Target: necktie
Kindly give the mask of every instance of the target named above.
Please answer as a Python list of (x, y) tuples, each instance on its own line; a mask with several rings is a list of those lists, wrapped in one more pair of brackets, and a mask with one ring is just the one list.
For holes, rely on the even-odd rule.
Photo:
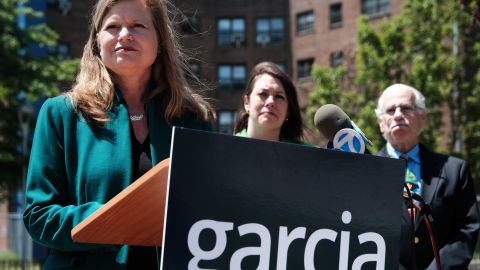
[(406, 154), (402, 154), (398, 157), (407, 161), (407, 165), (405, 178), (405, 182), (412, 193), (413, 192), (417, 194), (417, 195), (421, 195), (420, 192), (420, 180), (410, 168), (411, 163), (416, 162)]
[[(405, 154), (401, 154), (398, 158), (403, 159), (407, 161), (405, 180), (406, 185), (410, 191), (411, 192), (420, 195), (420, 182), (418, 178), (415, 174), (409, 167), (409, 163), (416, 162), (407, 155)], [(416, 217), (416, 213), (415, 208), (411, 208), (413, 209), (408, 209), (409, 215), (413, 217), (413, 221)]]

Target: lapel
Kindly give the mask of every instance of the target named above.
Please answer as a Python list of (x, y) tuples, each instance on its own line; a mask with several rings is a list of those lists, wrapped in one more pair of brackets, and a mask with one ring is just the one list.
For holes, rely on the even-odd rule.
[[(419, 151), (421, 166), (422, 194), (421, 194), (424, 200), (427, 205), (431, 206), (434, 199), (436, 195), (439, 184), (440, 185), (442, 177), (443, 163), (436, 154), (428, 150), (424, 145), (420, 144), (420, 153)], [(423, 221), (418, 214), (415, 228), (417, 229)]]
[(152, 98), (147, 104), (147, 110), (149, 122), (150, 145), (152, 164), (154, 166), (161, 161), (169, 156), (170, 152), (172, 126), (167, 123), (164, 117), (163, 113), (159, 113), (160, 109), (157, 102), (155, 102), (155, 98)]
[(149, 120), (150, 150), (151, 148), (152, 162), (153, 166), (170, 156), (172, 136), (172, 131), (174, 126), (182, 127), (201, 130), (211, 131), (211, 126), (199, 118), (194, 114), (190, 112), (186, 113), (180, 118), (175, 118), (168, 122), (167, 121), (162, 110), (162, 106), (160, 100), (159, 102), (160, 96), (156, 96), (147, 103), (147, 109)]
[(435, 196), (438, 186), (440, 182), (443, 165), (442, 162), (439, 162), (438, 157), (433, 153), (420, 144), (420, 157), (421, 167), (422, 189), (422, 196), (427, 204), (431, 204)]
[[(433, 200), (439, 184), (441, 180), (441, 175), (443, 166), (443, 162), (440, 162), (438, 156), (428, 150), (424, 145), (420, 144), (419, 155), (420, 155), (421, 169), (422, 191), (422, 196), (426, 203), (430, 204)], [(389, 157), (386, 147), (384, 147), (376, 154), (379, 156)]]
[[(443, 162), (439, 159), (437, 155), (427, 149), (424, 145), (420, 144), (419, 152), (421, 165), (422, 195), (421, 195), (424, 200), (426, 204), (430, 205), (435, 197), (436, 192), (441, 181), (442, 176), (441, 175), (443, 166)], [(379, 156), (389, 157), (388, 153), (385, 146), (376, 154)], [(402, 218), (408, 223), (406, 224), (411, 224), (411, 220), (409, 214), (405, 212), (402, 214)], [(415, 229), (423, 222), (421, 215), (416, 215)]]

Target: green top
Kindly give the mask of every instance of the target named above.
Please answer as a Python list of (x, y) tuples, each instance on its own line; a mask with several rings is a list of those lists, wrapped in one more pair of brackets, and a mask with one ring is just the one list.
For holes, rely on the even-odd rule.
[[(70, 100), (64, 95), (47, 100), (42, 107), (38, 117), (31, 151), (26, 188), (26, 208), (24, 214), (24, 223), (33, 240), (51, 249), (43, 269), (55, 269), (64, 267), (68, 269), (126, 269), (128, 246), (121, 246), (74, 243), (71, 237), (71, 229), (89, 216), (132, 182), (132, 161), (129, 116), (126, 105), (116, 100), (109, 114), (111, 121), (102, 127), (87, 122), (73, 110)], [(170, 125), (166, 122), (155, 100), (151, 99), (147, 104), (152, 167), (170, 155), (172, 125), (204, 130), (211, 130), (211, 126), (191, 115), (179, 120), (172, 120)]]
[[(297, 144), (314, 147), (316, 147), (315, 145), (302, 141), (293, 141), (288, 139), (282, 138), (281, 137), (279, 141), (282, 142)], [(235, 136), (244, 137), (249, 137), (246, 129), (243, 129), (243, 130), (235, 134)]]

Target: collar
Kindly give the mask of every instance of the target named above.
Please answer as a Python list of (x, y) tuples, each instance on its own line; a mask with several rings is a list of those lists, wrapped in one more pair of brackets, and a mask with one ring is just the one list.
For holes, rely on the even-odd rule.
[(248, 137), (247, 131), (248, 130), (244, 129), (243, 130), (235, 134), (236, 136), (243, 137)]
[(410, 158), (417, 163), (420, 163), (419, 148), (419, 144), (415, 145), (411, 150), (406, 153), (403, 153), (394, 149), (392, 145), (388, 142), (387, 143), (386, 148), (387, 152), (390, 157), (399, 158), (399, 157), (401, 154), (405, 154), (409, 156), (409, 158)]

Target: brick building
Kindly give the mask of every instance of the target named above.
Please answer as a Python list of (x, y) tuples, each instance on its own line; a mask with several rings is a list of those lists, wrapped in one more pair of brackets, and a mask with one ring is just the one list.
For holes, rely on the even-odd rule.
[(45, 16), (47, 25), (59, 34), (59, 40), (58, 53), (74, 58), (80, 58), (82, 54), (84, 46), (88, 37), (88, 33), (89, 19), (93, 5), (96, 3), (96, 0), (47, 0), (46, 3), (47, 7)]
[(214, 101), (218, 116), (218, 128), (220, 132), (231, 133), (233, 126), (236, 112), (241, 103), (245, 82), (252, 67), (259, 62), (268, 60), (277, 64), (286, 71), (290, 73), (291, 54), (288, 17), (289, 18), (288, 0), (205, 0), (201, 1), (187, 0), (176, 0), (176, 5), (184, 16), (184, 23), (181, 24), (180, 29), (183, 36), (182, 44), (190, 50), (198, 60), (191, 63), (191, 67), (196, 70), (199, 77), (210, 83), (211, 89), (210, 95)]
[[(290, 73), (291, 67), (291, 54), (288, 21), (289, 15), (288, 0), (205, 0), (201, 1), (187, 0), (175, 0), (175, 4), (180, 15), (175, 17), (175, 22), (181, 35), (181, 43), (193, 57), (190, 63), (191, 68), (206, 85), (205, 92), (212, 99), (218, 114), (218, 130), (231, 134), (237, 109), (240, 103), (246, 79), (251, 68), (260, 61), (268, 60), (276, 63)], [(47, 12), (47, 24), (60, 34), (60, 50), (73, 57), (80, 57), (86, 40), (88, 36), (88, 19), (92, 6), (97, 1), (89, 0), (85, 1), (72, 0), (68, 9), (62, 9), (59, 4), (63, 1), (49, 1)]]
[(321, 66), (332, 67), (343, 65), (352, 65), (355, 57), (355, 53), (357, 26), (357, 19), (363, 14), (369, 16), (372, 23), (391, 16), (400, 13), (403, 0), (318, 0), (314, 1), (306, 0), (290, 0), (290, 16), (292, 47), (292, 74), (299, 87), (301, 107), (305, 107), (308, 101), (307, 96), (313, 87), (313, 83), (310, 76), (311, 69), (313, 64)]
[[(368, 15), (374, 23), (380, 19), (389, 17), (400, 12), (402, 0), (255, 0), (172, 0), (180, 14), (174, 18), (181, 36), (181, 43), (193, 56), (189, 66), (208, 87), (206, 92), (212, 99), (218, 114), (218, 131), (231, 133), (237, 110), (241, 103), (244, 86), (250, 70), (259, 61), (271, 61), (278, 64), (296, 81), (299, 88), (299, 98), (301, 107), (306, 108), (308, 95), (313, 86), (310, 74), (313, 64), (326, 66), (349, 65), (353, 63), (354, 58), (358, 17), (363, 14)], [(81, 1), (77, 0), (66, 1), (48, 0), (49, 6), (47, 10), (47, 23), (60, 34), (61, 49), (73, 57), (80, 57), (88, 34), (88, 18), (91, 8), (96, 1), (92, 0)], [(61, 3), (69, 2), (68, 9), (61, 8)]]

